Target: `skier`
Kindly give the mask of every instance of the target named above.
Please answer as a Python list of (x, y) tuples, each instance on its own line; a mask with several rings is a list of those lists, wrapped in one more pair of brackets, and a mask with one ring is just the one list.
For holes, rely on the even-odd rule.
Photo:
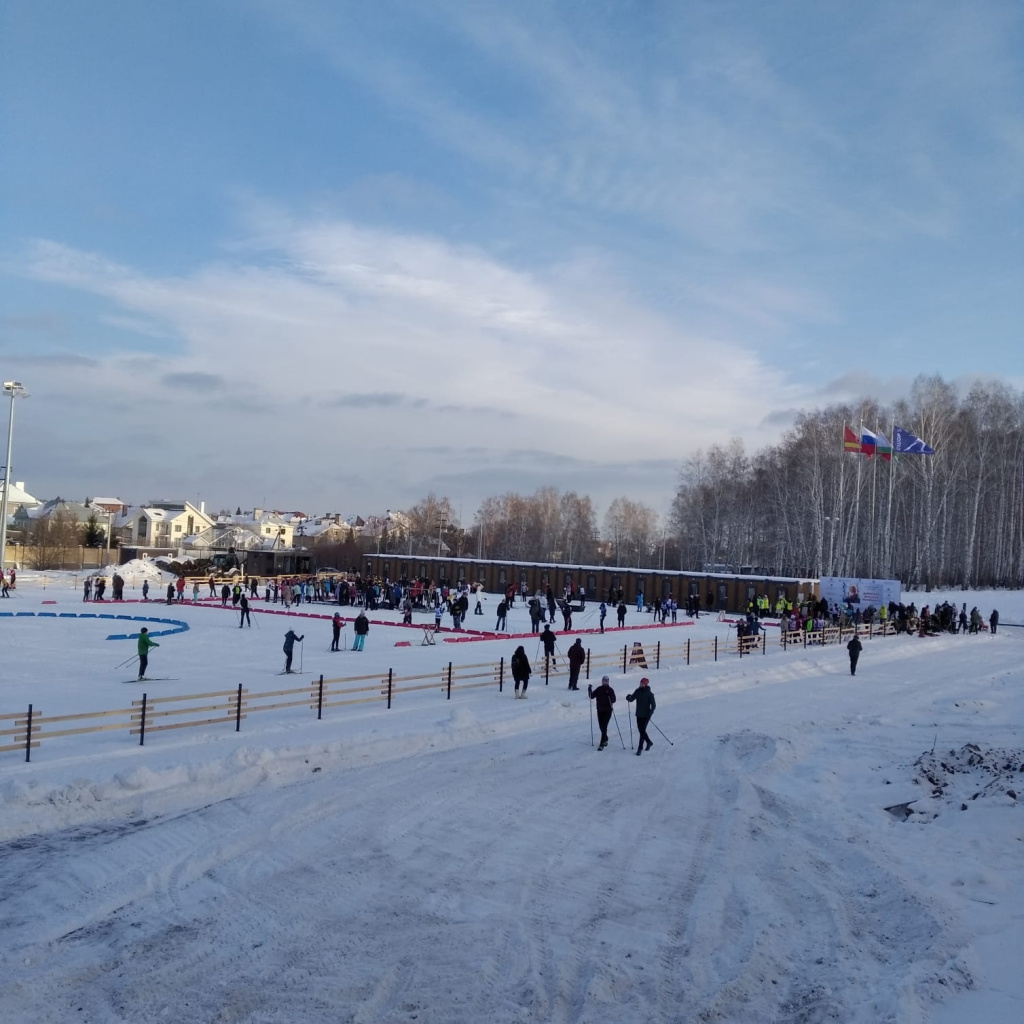
[(497, 608), (497, 620), (495, 628), (495, 632), (499, 631), (507, 631), (507, 601), (502, 599)]
[(240, 597), (239, 605), (240, 611), (240, 630), (246, 623), (251, 629), (251, 618), (249, 608), (249, 602), (244, 592)]
[(88, 577), (84, 580), (83, 589), (83, 601), (87, 602), (91, 599), (92, 583), (92, 579)]
[(476, 602), (474, 612), (475, 615), (484, 615), (482, 604), (483, 589), (482, 585), (478, 585), (476, 592)]
[(552, 667), (554, 667), (555, 663), (556, 634), (551, 631), (549, 624), (545, 624), (543, 632), (541, 634), (540, 639), (543, 646), (546, 659), (550, 660)]
[(230, 588), (226, 582), (221, 589), (221, 593), (222, 607), (226, 607), (228, 599), (230, 595)]
[(149, 581), (145, 580), (142, 587), (143, 601), (148, 602), (148, 596), (150, 588)]
[(605, 630), (604, 625), (607, 614), (607, 606), (606, 602), (602, 600), (599, 607), (599, 621), (600, 633), (604, 634)]
[(435, 607), (434, 611), (435, 623), (435, 627), (434, 629), (435, 633), (440, 631), (442, 618), (444, 610), (444, 606), (439, 602)]
[(160, 646), (149, 636), (148, 627), (142, 627), (138, 638), (137, 647), (139, 662), (139, 669), (138, 680), (144, 680), (146, 677), (146, 672), (148, 665), (148, 653), (151, 648)]
[(599, 751), (605, 749), (608, 743), (607, 727), (612, 717), (614, 704), (616, 700), (616, 695), (610, 684), (609, 676), (605, 675), (602, 679), (600, 685), (595, 689), (588, 685), (588, 696), (596, 702), (598, 722), (601, 732), (601, 739), (598, 747)]
[(578, 681), (581, 668), (586, 660), (586, 652), (583, 647), (581, 638), (577, 638), (573, 645), (571, 645), (567, 653), (567, 657), (569, 664), (569, 690), (578, 690)]
[(166, 593), (166, 604), (171, 606), (174, 602), (175, 590), (175, 585), (173, 581), (168, 583)]
[(236, 582), (232, 588), (231, 592), (232, 602), (232, 606), (237, 606), (242, 594), (242, 587)]
[(857, 664), (863, 645), (855, 633), (852, 639), (848, 642), (847, 647), (849, 653), (850, 663), (850, 670), (851, 676), (855, 676)]
[[(510, 666), (514, 681), (516, 698), (525, 698), (530, 676), (531, 670), (524, 648), (521, 644), (514, 653), (511, 659)], [(522, 685), (522, 693), (519, 692)]]
[(620, 600), (617, 609), (617, 615), (618, 625), (620, 628), (624, 627), (627, 609), (624, 601)]
[(655, 697), (649, 687), (649, 681), (648, 677), (642, 677), (638, 688), (631, 694), (627, 695), (627, 702), (636, 702), (636, 719), (640, 741), (635, 755), (640, 756), (644, 749), (649, 751), (653, 745), (647, 734), (647, 726), (656, 708)]
[(210, 592), (210, 598), (216, 598), (216, 591), (215, 578), (212, 573), (209, 578), (208, 584)]
[(185, 579), (184, 575), (180, 575), (177, 579), (176, 583), (177, 601), (180, 603), (184, 603)]
[(341, 627), (342, 629), (342, 618), (337, 611), (332, 618), (332, 640), (330, 650), (336, 652), (340, 650), (339, 646)]
[(572, 628), (572, 609), (567, 601), (562, 604), (563, 626), (563, 632), (569, 632)]
[(363, 651), (366, 636), (369, 630), (369, 622), (363, 610), (361, 609), (354, 622), (354, 636), (353, 651)]
[(284, 674), (294, 674), (291, 667), (292, 663), (294, 643), (297, 641), (302, 643), (304, 636), (297, 636), (293, 630), (289, 629), (286, 634), (283, 648), (286, 658)]
[(192, 603), (197, 604), (199, 600), (200, 596), (200, 586), (198, 580), (195, 580), (193, 584), (192, 593)]
[(989, 621), (991, 635), (996, 635), (999, 618), (998, 610), (994, 609), (992, 610)]

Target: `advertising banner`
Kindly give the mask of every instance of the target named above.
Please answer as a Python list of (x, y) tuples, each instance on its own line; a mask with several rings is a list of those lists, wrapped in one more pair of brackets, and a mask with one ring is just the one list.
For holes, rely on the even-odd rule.
[(821, 577), (820, 582), (820, 596), (827, 601), (830, 608), (834, 605), (845, 606), (852, 610), (865, 609), (869, 607), (880, 608), (883, 603), (899, 602), (901, 593), (901, 582), (897, 580), (885, 580), (842, 577)]

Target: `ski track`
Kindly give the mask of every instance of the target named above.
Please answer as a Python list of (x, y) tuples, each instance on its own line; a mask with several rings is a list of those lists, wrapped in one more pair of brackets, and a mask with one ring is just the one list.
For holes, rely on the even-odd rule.
[[(587, 743), (585, 709), (557, 706), (521, 722), (517, 732), (481, 733), (467, 742), (472, 726), (453, 718), (464, 756), (453, 759), (450, 734), (398, 755), (366, 739), (318, 772), (283, 784), (258, 767), (246, 793), (172, 815), (103, 822), (10, 841), (0, 847), (0, 925), (6, 940), (0, 976), (0, 1005), (18, 1006), (21, 1020), (37, 1022), (197, 1022), (394, 1024), (400, 1021), (589, 1024), (604, 1022), (791, 1024), (877, 1024), (920, 1018), (920, 1002), (972, 984), (956, 929), (939, 903), (920, 893), (882, 848), (871, 850), (851, 817), (812, 805), (815, 787), (790, 783), (830, 757), (809, 744), (849, 746), (841, 730), (805, 738), (796, 726), (777, 736), (743, 729), (715, 737), (694, 728), (671, 747), (655, 733), (654, 749), (640, 759), (614, 742), (599, 755)], [(779, 714), (799, 723), (782, 699)]]

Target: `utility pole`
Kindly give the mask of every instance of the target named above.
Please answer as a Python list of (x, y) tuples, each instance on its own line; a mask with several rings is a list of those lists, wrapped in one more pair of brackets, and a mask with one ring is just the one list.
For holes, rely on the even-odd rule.
[(7, 515), (9, 492), (12, 480), (12, 451), (13, 435), (14, 401), (16, 397), (28, 397), (28, 392), (19, 381), (4, 381), (3, 390), (9, 395), (11, 402), (4, 487), (2, 498), (0, 502), (0, 570), (5, 566), (7, 534)]

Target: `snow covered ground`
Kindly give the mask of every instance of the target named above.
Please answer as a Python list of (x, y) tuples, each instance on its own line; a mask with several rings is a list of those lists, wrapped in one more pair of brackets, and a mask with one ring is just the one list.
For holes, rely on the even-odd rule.
[[(408, 694), (389, 711), (377, 704), (338, 709), (319, 721), (302, 708), (251, 716), (238, 734), (219, 725), (153, 735), (142, 749), (123, 731), (49, 739), (26, 765), (18, 753), (0, 753), (0, 1017), (10, 1022), (468, 1022), (907, 1022), (1017, 1024), (1024, 1018), (1024, 868), (1022, 630), (1003, 625), (997, 635), (868, 641), (853, 680), (842, 648), (795, 650), (647, 672), (658, 700), (653, 751), (636, 758), (612, 727), (612, 745), (600, 754), (593, 748), (587, 695), (534, 677), (527, 702), (489, 689)], [(152, 684), (129, 683), (134, 641), (104, 639), (132, 624), (100, 619), (0, 617), (4, 713), (34, 704), (47, 714), (118, 708), (142, 694), (192, 693), (244, 684), (251, 690), (278, 689), (286, 626), (306, 634), (299, 679), (395, 671), (409, 674), (510, 656), (519, 640), (394, 647), (419, 635), (374, 625), (364, 653), (330, 653), (327, 622), (264, 615), (243, 631), (230, 611), (158, 604), (102, 610), (182, 620), (190, 629), (164, 637), (151, 659)], [(0, 611), (82, 612), (75, 579), (26, 575)], [(727, 633), (728, 626), (704, 617), (694, 626), (583, 637), (595, 652)], [(949, 599), (1000, 610), (1003, 623), (1024, 622), (1024, 594), (955, 594)], [(613, 674), (619, 727), (628, 746), (635, 730), (624, 698), (643, 673)], [(494, 625), (494, 597), (470, 624)], [(919, 606), (943, 597), (912, 594)], [(526, 625), (518, 607), (509, 626)], [(915, 813), (886, 812), (906, 802)]]

